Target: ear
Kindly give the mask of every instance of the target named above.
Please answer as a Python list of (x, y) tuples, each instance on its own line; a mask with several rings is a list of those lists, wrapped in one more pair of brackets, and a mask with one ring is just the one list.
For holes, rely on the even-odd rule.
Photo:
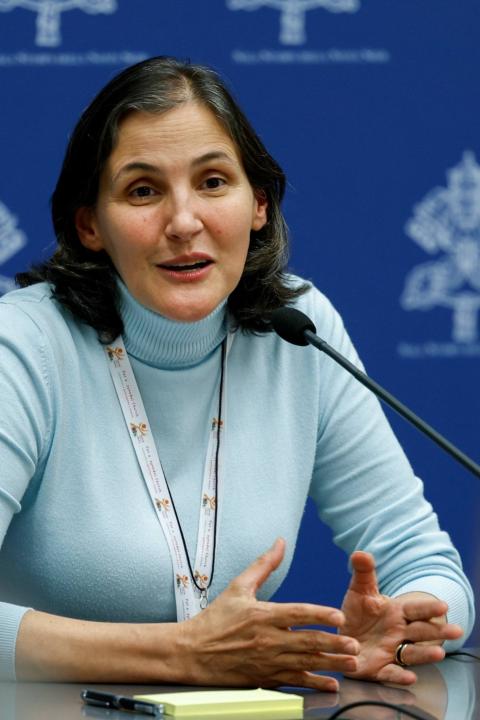
[(89, 207), (80, 207), (75, 214), (75, 224), (78, 236), (83, 246), (90, 250), (97, 252), (104, 249), (104, 245), (98, 228), (94, 210)]
[(264, 227), (268, 220), (267, 212), (268, 208), (268, 202), (264, 190), (258, 189), (260, 190), (254, 190), (254, 209), (252, 221), (252, 230), (258, 231)]

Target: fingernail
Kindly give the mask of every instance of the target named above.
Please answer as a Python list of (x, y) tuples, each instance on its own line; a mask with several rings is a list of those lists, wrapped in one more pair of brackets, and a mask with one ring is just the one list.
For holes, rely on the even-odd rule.
[(328, 682), (325, 688), (326, 691), (331, 692), (338, 692), (339, 690), (339, 686), (338, 682), (332, 679), (332, 680)]
[(343, 613), (336, 611), (332, 613), (331, 612), (330, 618), (331, 622), (335, 623), (336, 625), (340, 625), (344, 623), (345, 619)]

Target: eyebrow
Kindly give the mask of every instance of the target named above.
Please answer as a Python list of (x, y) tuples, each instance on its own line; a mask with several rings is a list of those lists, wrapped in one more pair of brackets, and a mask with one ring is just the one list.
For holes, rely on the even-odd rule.
[[(163, 175), (161, 168), (153, 164), (141, 161), (132, 161), (121, 168), (112, 178), (112, 184), (115, 184), (121, 176), (130, 172), (138, 170), (159, 175)], [(233, 165), (236, 164), (234, 159), (228, 154), (222, 151), (211, 151), (200, 156), (192, 161), (192, 167), (196, 167), (215, 160), (219, 160), (226, 161)]]
[(139, 170), (150, 173), (161, 174), (160, 169), (156, 166), (152, 164), (144, 162), (137, 161), (133, 161), (121, 167), (119, 171), (113, 176), (111, 182), (113, 186), (123, 174), (127, 174), (132, 171)]
[(193, 166), (197, 166), (214, 160), (225, 160), (232, 164), (235, 164), (235, 161), (230, 155), (223, 151), (211, 151), (195, 159), (192, 163)]

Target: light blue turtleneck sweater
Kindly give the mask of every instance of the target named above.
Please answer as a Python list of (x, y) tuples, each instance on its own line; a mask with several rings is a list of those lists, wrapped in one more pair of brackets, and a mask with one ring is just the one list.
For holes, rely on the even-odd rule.
[[(15, 641), (22, 615), (28, 607), (68, 617), (117, 622), (159, 622), (175, 620), (173, 577), (168, 549), (145, 487), (111, 379), (105, 355), (93, 329), (80, 323), (51, 298), (48, 285), (40, 284), (5, 295), (0, 301), (0, 601), (0, 679), (14, 679)], [(382, 592), (395, 596), (413, 589), (427, 591), (449, 602), (449, 621), (461, 623), (468, 635), (473, 623), (473, 598), (457, 554), (422, 494), (422, 483), (416, 479), (376, 400), (361, 385), (320, 352), (289, 345), (275, 335), (254, 336), (237, 332), (228, 358), (223, 489), (219, 499), (217, 548), (211, 598), (281, 535), (287, 540), (287, 559), (260, 591), (262, 599), (272, 595), (288, 572), (307, 495), (313, 496), (321, 519), (331, 527), (335, 541), (348, 553), (358, 548), (374, 553)], [(227, 332), (225, 305), (197, 324), (175, 323), (140, 306), (121, 285), (121, 311), (125, 326), (124, 338), (191, 556), (195, 553), (203, 471), (210, 424), (216, 408), (221, 343)], [(354, 362), (359, 362), (339, 317), (325, 297), (313, 288), (298, 301), (298, 307), (312, 317), (320, 335)]]

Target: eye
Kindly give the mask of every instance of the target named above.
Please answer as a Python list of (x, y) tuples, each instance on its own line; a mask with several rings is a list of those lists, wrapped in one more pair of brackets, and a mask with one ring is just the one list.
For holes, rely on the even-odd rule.
[(206, 189), (211, 190), (215, 190), (219, 189), (224, 186), (227, 182), (222, 178), (217, 176), (213, 176), (206, 179), (202, 184)]
[(152, 187), (145, 185), (140, 186), (136, 187), (132, 190), (130, 194), (135, 198), (144, 198), (152, 196), (155, 193)]

